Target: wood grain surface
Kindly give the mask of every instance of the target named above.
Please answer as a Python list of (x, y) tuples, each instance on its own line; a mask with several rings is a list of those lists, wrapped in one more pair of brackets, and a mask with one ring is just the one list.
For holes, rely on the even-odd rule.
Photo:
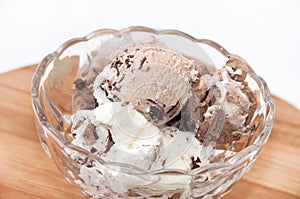
[[(36, 66), (31, 66), (8, 72), (0, 75), (0, 186), (0, 199), (39, 199), (43, 198), (60, 199), (68, 199), (66, 198), (78, 199), (84, 197), (77, 189), (74, 185), (67, 183), (57, 169), (52, 161), (44, 154), (37, 137), (31, 105), (30, 86), (31, 78)], [(275, 124), (271, 135), (253, 168), (235, 185), (230, 193), (223, 198), (227, 199), (278, 199), (293, 199), (300, 198), (300, 111), (277, 97), (274, 97), (277, 111)]]

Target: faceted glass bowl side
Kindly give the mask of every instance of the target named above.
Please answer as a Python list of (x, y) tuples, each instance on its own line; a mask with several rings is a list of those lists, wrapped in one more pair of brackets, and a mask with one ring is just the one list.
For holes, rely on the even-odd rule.
[[(90, 196), (100, 198), (144, 198), (216, 198), (220, 197), (249, 170), (255, 161), (260, 150), (269, 137), (274, 120), (274, 105), (268, 88), (264, 80), (254, 73), (249, 65), (248, 82), (259, 92), (260, 106), (255, 113), (251, 124), (254, 129), (250, 136), (226, 146), (221, 146), (217, 158), (210, 164), (187, 172), (176, 170), (145, 171), (129, 165), (108, 163), (83, 148), (72, 145), (70, 136), (72, 108), (72, 93), (73, 85), (78, 69), (86, 64), (94, 50), (101, 44), (113, 37), (117, 37), (130, 33), (138, 39), (146, 36), (153, 35), (161, 39), (172, 48), (190, 56), (199, 58), (208, 64), (212, 65), (219, 60), (225, 60), (232, 56), (236, 57), (244, 62), (241, 58), (231, 54), (218, 44), (212, 41), (203, 39), (197, 39), (185, 33), (174, 30), (155, 30), (145, 27), (131, 27), (120, 30), (103, 29), (95, 31), (82, 38), (76, 38), (68, 41), (62, 45), (54, 52), (45, 57), (37, 68), (32, 80), (32, 103), (38, 132), (41, 143), (47, 155), (52, 158), (58, 168), (69, 182), (77, 184), (83, 192)], [(99, 181), (94, 183), (96, 191), (91, 189), (82, 178), (80, 172), (82, 165), (70, 158), (72, 151), (77, 153), (88, 161), (95, 161), (101, 170), (110, 173), (117, 171), (126, 179), (131, 179), (132, 187), (121, 194), (115, 191), (116, 187), (110, 187), (110, 182)], [(173, 183), (167, 185), (160, 179), (172, 178)], [(198, 49), (197, 45), (209, 50), (204, 52)], [(119, 189), (126, 182), (119, 181)]]

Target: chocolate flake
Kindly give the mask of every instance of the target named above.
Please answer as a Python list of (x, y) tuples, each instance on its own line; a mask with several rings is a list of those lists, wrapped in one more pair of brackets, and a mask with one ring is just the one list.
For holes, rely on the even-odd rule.
[(83, 164), (88, 168), (92, 168), (93, 167), (93, 163), (94, 161), (93, 160), (88, 158), (87, 156), (83, 161)]
[(162, 166), (165, 166), (166, 160), (165, 158), (162, 163)]
[(127, 69), (131, 66), (130, 61), (130, 59), (128, 57), (125, 61), (126, 67)]
[(98, 102), (97, 102), (96, 98), (94, 98), (95, 106), (95, 108), (99, 106)]
[(109, 141), (111, 141), (114, 145), (115, 143), (113, 139), (112, 136), (110, 129), (108, 129), (108, 133), (109, 133), (108, 137)]
[(92, 153), (98, 152), (97, 151), (97, 149), (93, 147), (90, 149), (91, 154)]
[(201, 161), (199, 157), (198, 156), (196, 160), (194, 156), (192, 156), (191, 159), (192, 162), (190, 166), (191, 166), (191, 169), (199, 168), (200, 167), (199, 163), (200, 165)]
[(96, 169), (96, 171), (98, 175), (102, 175), (102, 172), (100, 170)]
[(116, 61), (111, 64), (111, 68), (115, 68), (117, 71), (117, 76), (119, 76), (120, 75), (119, 66), (123, 64), (117, 57)]
[(107, 129), (108, 133), (107, 139), (107, 143), (106, 148), (103, 153), (107, 153), (110, 149), (115, 143), (112, 137), (112, 135), (110, 129)]
[(145, 56), (141, 61), (139, 69), (141, 69), (147, 58)]

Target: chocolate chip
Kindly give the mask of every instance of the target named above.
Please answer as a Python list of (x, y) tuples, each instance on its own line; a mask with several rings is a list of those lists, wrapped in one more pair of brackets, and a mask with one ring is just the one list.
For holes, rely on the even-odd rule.
[(153, 106), (151, 106), (150, 109), (149, 115), (151, 119), (155, 122), (160, 121), (164, 118), (164, 110), (161, 106), (157, 105)]

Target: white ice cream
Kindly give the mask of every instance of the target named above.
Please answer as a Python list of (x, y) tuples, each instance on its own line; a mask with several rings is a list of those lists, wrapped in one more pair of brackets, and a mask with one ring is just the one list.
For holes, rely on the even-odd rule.
[[(79, 128), (73, 130), (73, 134), (77, 134), (72, 142), (72, 144), (82, 147), (97, 154), (104, 160), (108, 162), (115, 162), (129, 164), (147, 170), (154, 170), (168, 168), (180, 169), (187, 170), (191, 170), (191, 158), (195, 159), (199, 158), (201, 161), (198, 166), (209, 163), (205, 160), (207, 153), (200, 142), (195, 138), (194, 133), (186, 131), (179, 131), (174, 128), (165, 128), (160, 130), (149, 122), (138, 112), (129, 106), (123, 106), (118, 102), (111, 102), (98, 106), (95, 110), (87, 111), (79, 111), (73, 119), (77, 124), (80, 123)], [(91, 136), (87, 136), (86, 129), (89, 124), (95, 126), (95, 134), (91, 140)], [(107, 150), (109, 134), (111, 134), (114, 144)]]

